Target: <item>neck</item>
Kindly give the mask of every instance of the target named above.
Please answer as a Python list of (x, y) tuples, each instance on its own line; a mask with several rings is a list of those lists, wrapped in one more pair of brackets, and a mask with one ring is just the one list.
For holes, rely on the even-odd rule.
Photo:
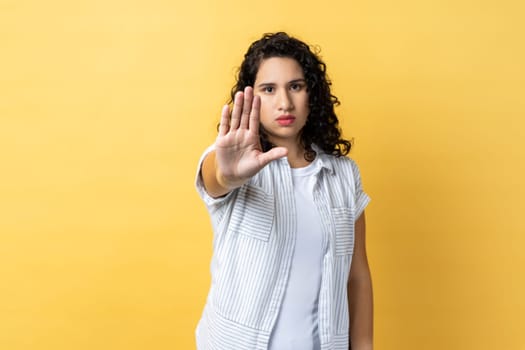
[(306, 166), (311, 163), (305, 159), (304, 154), (304, 150), (303, 152), (299, 154), (293, 155), (292, 156), (290, 152), (288, 152), (288, 162), (291, 168), (299, 168), (306, 167)]
[(291, 168), (298, 168), (307, 166), (310, 162), (305, 159), (305, 149), (300, 142), (276, 142), (274, 145), (287, 148), (288, 151), (287, 158)]

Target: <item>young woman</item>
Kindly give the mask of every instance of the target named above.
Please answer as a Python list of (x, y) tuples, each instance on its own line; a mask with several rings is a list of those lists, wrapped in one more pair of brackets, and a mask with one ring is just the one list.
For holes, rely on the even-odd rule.
[(324, 62), (304, 43), (281, 32), (266, 35), (252, 44), (245, 55), (232, 96), (233, 108), (223, 107), (217, 140), (203, 155), (199, 164), (196, 186), (209, 211), (214, 231), (211, 286), (204, 311), (196, 331), (197, 349), (242, 349), (301, 350), (372, 349), (372, 287), (365, 246), (365, 220), (364, 209), (370, 199), (362, 190), (358, 167), (347, 155), (352, 144), (342, 138), (334, 108), (339, 102), (331, 93)]

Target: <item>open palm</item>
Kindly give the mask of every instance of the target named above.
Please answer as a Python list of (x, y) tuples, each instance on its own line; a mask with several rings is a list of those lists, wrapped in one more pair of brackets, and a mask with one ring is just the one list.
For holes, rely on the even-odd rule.
[(215, 143), (216, 161), (216, 165), (218, 172), (218, 179), (222, 185), (228, 188), (235, 188), (243, 184), (270, 162), (286, 155), (288, 151), (282, 147), (276, 147), (266, 152), (263, 152), (260, 144), (259, 134), (260, 106), (260, 97), (254, 96), (252, 87), (246, 87), (244, 92), (238, 92), (235, 96), (233, 109), (230, 118), (228, 106), (224, 106), (221, 116), (221, 120), (219, 128), (219, 134)]

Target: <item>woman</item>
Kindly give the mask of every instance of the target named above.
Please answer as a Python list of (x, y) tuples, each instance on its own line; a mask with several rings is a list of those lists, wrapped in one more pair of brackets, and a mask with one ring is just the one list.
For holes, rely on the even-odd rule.
[(346, 156), (352, 144), (341, 136), (334, 107), (339, 101), (330, 93), (330, 82), (326, 76), (325, 65), (304, 43), (281, 32), (265, 35), (251, 45), (240, 68), (237, 82), (232, 91), (233, 108), (223, 107), (217, 140), (202, 156), (196, 182), (197, 188), (209, 211), (214, 231), (211, 286), (204, 311), (196, 331), (198, 349), (261, 349), (284, 350), (372, 349), (372, 287), (365, 246), (365, 220), (364, 209), (370, 199), (362, 190), (358, 166)]

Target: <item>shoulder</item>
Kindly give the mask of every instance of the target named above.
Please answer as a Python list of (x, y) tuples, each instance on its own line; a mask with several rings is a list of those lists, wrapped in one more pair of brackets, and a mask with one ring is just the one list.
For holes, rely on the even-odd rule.
[(342, 156), (338, 157), (333, 155), (322, 153), (319, 155), (320, 161), (323, 163), (323, 167), (327, 168), (329, 173), (328, 178), (332, 182), (337, 183), (345, 187), (354, 188), (359, 187), (361, 182), (361, 177), (359, 168), (355, 160), (347, 156)]

